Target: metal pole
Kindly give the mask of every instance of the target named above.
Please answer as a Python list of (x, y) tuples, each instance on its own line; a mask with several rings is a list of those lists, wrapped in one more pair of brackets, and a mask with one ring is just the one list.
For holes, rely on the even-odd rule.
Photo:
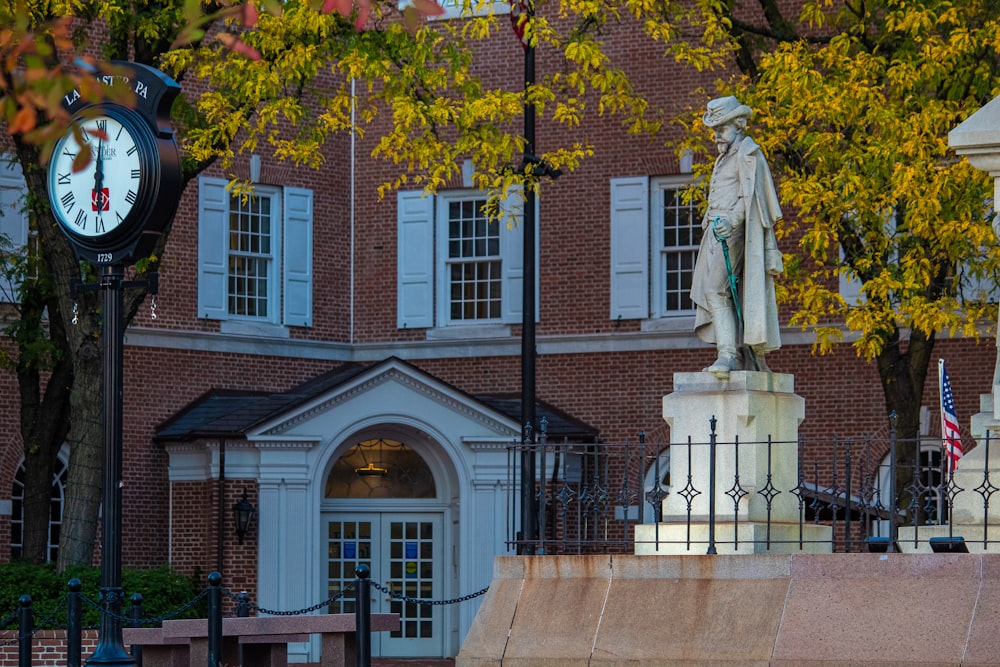
[(711, 432), (710, 436), (709, 485), (709, 498), (708, 537), (709, 543), (707, 553), (711, 555), (717, 554), (715, 539), (715, 526), (716, 510), (715, 505), (716, 483), (716, 452), (717, 442), (716, 425), (717, 421), (714, 414), (710, 420)]
[[(537, 506), (535, 492), (536, 467), (533, 444), (536, 428), (535, 402), (535, 313), (536, 309), (535, 288), (535, 232), (536, 222), (534, 189), (526, 178), (523, 220), (523, 283), (522, 302), (523, 308), (521, 346), (522, 376), (522, 442), (525, 446), (522, 452), (521, 470), (522, 522), (521, 538), (523, 542), (519, 550), (520, 554), (532, 554), (537, 536)], [(525, 143), (522, 169), (527, 170), (535, 154), (535, 107), (528, 96), (535, 77), (535, 49), (528, 39), (524, 44), (524, 87), (525, 91), (524, 114), (524, 135)], [(532, 23), (534, 16), (534, 0), (527, 0), (528, 22)]]
[(360, 564), (355, 569), (356, 578), (355, 583), (355, 628), (355, 661), (356, 667), (371, 667), (371, 646), (370, 571), (368, 565)]
[(81, 667), (82, 645), (81, 593), (82, 583), (79, 578), (72, 578), (67, 585), (69, 591), (67, 595), (67, 667)]
[(32, 654), (33, 618), (32, 600), (30, 595), (22, 595), (19, 599), (19, 607), (18, 611), (19, 629), (18, 637), (19, 647), (19, 667), (31, 667)]
[(135, 665), (135, 659), (124, 650), (121, 616), (123, 593), (121, 586), (121, 538), (123, 418), (123, 361), (122, 280), (125, 272), (121, 265), (109, 265), (104, 267), (99, 287), (103, 290), (103, 324), (102, 333), (104, 340), (103, 376), (104, 408), (102, 491), (102, 543), (100, 596), (102, 609), (97, 646), (86, 664)]
[(222, 590), (221, 592), (222, 575), (218, 572), (212, 572), (208, 578), (209, 587), (208, 596), (207, 643), (208, 641), (207, 660), (208, 667), (220, 667), (223, 663)]
[(898, 532), (897, 515), (898, 500), (896, 496), (896, 471), (897, 465), (896, 460), (897, 450), (896, 425), (897, 419), (895, 411), (890, 414), (890, 448), (889, 459), (890, 463), (889, 480), (889, 542), (887, 546), (887, 552), (891, 553), (895, 552), (895, 546)]
[[(129, 612), (129, 627), (136, 628), (141, 628), (143, 623), (143, 611), (142, 606), (143, 598), (141, 594), (136, 593), (131, 596), (131, 606)], [(135, 659), (138, 667), (142, 667), (142, 644), (133, 644), (131, 647), (131, 654)]]

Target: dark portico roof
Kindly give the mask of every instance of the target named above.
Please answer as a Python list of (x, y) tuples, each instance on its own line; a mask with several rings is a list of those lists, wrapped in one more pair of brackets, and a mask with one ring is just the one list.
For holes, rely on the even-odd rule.
[[(193, 401), (157, 427), (154, 438), (158, 442), (173, 442), (203, 439), (241, 439), (256, 426), (277, 417), (299, 405), (330, 391), (356, 377), (389, 362), (402, 363), (420, 374), (427, 374), (394, 357), (373, 366), (347, 364), (317, 376), (285, 392), (265, 392), (212, 389)], [(547, 431), (549, 438), (568, 439), (579, 442), (594, 442), (599, 435), (596, 429), (543, 401), (536, 401), (536, 417), (547, 419)], [(470, 401), (519, 422), (521, 411), (520, 397), (504, 395), (472, 396), (431, 376), (426, 377), (466, 395)]]

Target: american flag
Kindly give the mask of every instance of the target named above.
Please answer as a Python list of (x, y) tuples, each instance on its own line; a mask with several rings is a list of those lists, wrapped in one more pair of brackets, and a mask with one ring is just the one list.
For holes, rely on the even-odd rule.
[(941, 411), (942, 435), (942, 444), (946, 458), (949, 472), (954, 471), (958, 461), (963, 455), (958, 423), (950, 381), (945, 366), (944, 359), (939, 359), (939, 380)]

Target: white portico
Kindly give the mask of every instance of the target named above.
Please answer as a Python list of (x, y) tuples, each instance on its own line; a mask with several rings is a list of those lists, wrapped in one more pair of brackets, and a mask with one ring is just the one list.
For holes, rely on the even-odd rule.
[[(355, 563), (369, 563), (374, 581), (409, 596), (423, 599), (446, 600), (480, 591), (491, 583), (494, 556), (506, 554), (508, 494), (511, 483), (506, 446), (519, 436), (518, 419), (491, 406), (488, 398), (475, 398), (396, 358), (366, 368), (352, 367), (327, 374), (281, 394), (219, 398), (214, 408), (209, 395), (184, 410), (157, 433), (170, 457), (171, 482), (218, 479), (221, 446), (211, 429), (243, 434), (225, 443), (225, 478), (257, 481), (258, 530), (249, 537), (257, 546), (257, 605), (272, 610), (298, 610), (321, 602), (353, 580)], [(374, 656), (454, 656), (479, 607), (479, 599), (412, 612), (400, 638), (382, 632), (372, 645)], [(403, 605), (391, 608), (388, 596), (377, 594), (371, 611), (397, 613)], [(315, 661), (316, 647), (302, 645), (290, 660)], [(188, 419), (188, 437), (180, 438), (184, 419)], [(241, 416), (244, 422), (238, 429), (229, 422)], [(356, 474), (365, 467), (385, 473)]]

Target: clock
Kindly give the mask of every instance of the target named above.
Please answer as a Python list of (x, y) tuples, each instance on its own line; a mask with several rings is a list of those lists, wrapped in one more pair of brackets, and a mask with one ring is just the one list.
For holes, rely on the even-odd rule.
[[(145, 116), (127, 107), (108, 103), (84, 108), (75, 118), (76, 129), (71, 127), (55, 146), (48, 170), (48, 193), (53, 216), (81, 258), (96, 264), (120, 264), (149, 253), (163, 228), (172, 216), (180, 196), (181, 179), (178, 152), (172, 134), (168, 137), (159, 136)], [(89, 151), (90, 159), (81, 171), (74, 171), (79, 156)]]

